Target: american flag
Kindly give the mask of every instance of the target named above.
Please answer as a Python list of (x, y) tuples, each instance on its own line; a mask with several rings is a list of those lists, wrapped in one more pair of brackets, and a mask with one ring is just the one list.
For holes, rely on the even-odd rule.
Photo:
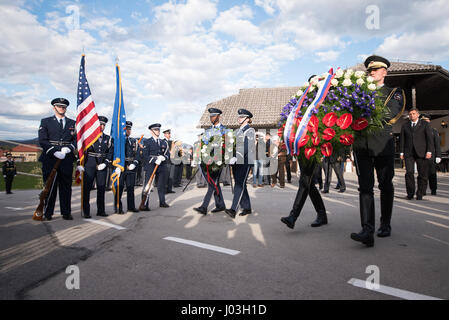
[[(77, 94), (77, 114), (76, 121), (77, 143), (78, 154), (80, 161), (80, 165), (84, 165), (84, 155), (88, 148), (100, 137), (102, 133), (98, 116), (95, 109), (95, 105), (91, 95), (90, 89), (85, 74), (85, 56), (83, 53), (81, 61)], [(76, 177), (76, 182), (80, 183), (79, 174), (77, 170)]]

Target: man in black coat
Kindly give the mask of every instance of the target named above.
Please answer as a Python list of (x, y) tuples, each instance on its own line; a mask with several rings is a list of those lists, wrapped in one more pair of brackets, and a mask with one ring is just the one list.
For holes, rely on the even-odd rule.
[(12, 184), (14, 178), (17, 173), (16, 170), (16, 166), (14, 161), (10, 152), (6, 152), (7, 159), (3, 164), (2, 171), (5, 182), (6, 194), (12, 194), (11, 190)]
[(42, 164), (43, 181), (45, 182), (50, 174), (58, 158), (62, 160), (57, 172), (55, 180), (50, 193), (45, 202), (44, 215), (46, 220), (51, 220), (53, 213), (56, 199), (57, 189), (59, 189), (60, 208), (63, 219), (68, 220), (73, 220), (71, 213), (71, 195), (73, 164), (75, 159), (76, 141), (75, 120), (65, 117), (66, 109), (69, 104), (69, 100), (62, 98), (55, 98), (51, 103), (53, 106), (54, 116), (42, 119), (40, 125), (38, 133), (39, 143), (43, 150), (39, 159)]
[[(436, 164), (440, 164), (442, 155), (441, 152), (441, 148), (440, 144), (441, 140), (439, 133), (435, 128), (431, 128), (432, 130), (434, 148), (432, 151), (432, 158), (429, 162), (428, 180), (430, 189), (432, 195), (436, 195), (437, 185), (437, 175)], [(423, 115), (421, 119), (425, 121), (430, 124), (430, 120), (429, 116), (425, 116)], [(424, 191), (424, 195), (426, 194)]]
[(407, 194), (407, 199), (412, 200), (415, 193), (415, 180), (414, 176), (415, 164), (416, 162), (418, 173), (418, 187), (416, 193), (416, 199), (420, 201), (427, 187), (428, 172), (429, 162), (432, 157), (432, 152), (434, 148), (434, 144), (432, 130), (429, 124), (425, 121), (419, 119), (419, 111), (415, 108), (409, 109), (409, 121), (403, 124), (400, 135), (400, 157), (405, 160), (406, 173), (405, 178)]
[(384, 85), (384, 80), (391, 62), (386, 59), (378, 56), (370, 56), (364, 62), (367, 71), (379, 88), (378, 92), (389, 110), (389, 116), (384, 119), (386, 123), (383, 129), (366, 137), (361, 137), (355, 141), (353, 147), (357, 170), (359, 186), (359, 194), (360, 212), (362, 231), (358, 233), (352, 233), (351, 238), (356, 241), (361, 242), (371, 248), (374, 244), (375, 217), (374, 196), (374, 171), (376, 171), (378, 183), (380, 191), (381, 215), (381, 225), (377, 234), (380, 237), (388, 237), (391, 233), (391, 222), (394, 194), (394, 189), (392, 181), (394, 176), (394, 139), (392, 131), (392, 126), (400, 117), (405, 107), (405, 97), (403, 91), (399, 88), (389, 88)]

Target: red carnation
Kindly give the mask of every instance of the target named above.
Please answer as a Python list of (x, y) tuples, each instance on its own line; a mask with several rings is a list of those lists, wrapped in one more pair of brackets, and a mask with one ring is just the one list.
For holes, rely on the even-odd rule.
[(312, 141), (313, 145), (317, 146), (317, 144), (318, 146), (320, 142), (320, 138), (318, 133), (314, 134), (312, 137)]
[(354, 140), (353, 136), (350, 134), (342, 134), (340, 137), (340, 143), (342, 143), (344, 145), (349, 146), (353, 144)]
[(343, 130), (347, 129), (351, 124), (353, 119), (352, 116), (352, 114), (348, 113), (346, 113), (341, 116), (340, 117), (336, 122), (337, 125)]
[(335, 130), (334, 130), (331, 128), (326, 128), (323, 132), (323, 139), (327, 141), (328, 141), (332, 140), (335, 135)]
[(300, 139), (298, 143), (298, 147), (300, 148), (306, 145), (308, 142), (310, 138), (308, 135), (305, 135), (304, 137)]
[(315, 147), (311, 147), (309, 148), (305, 148), (305, 155), (308, 160), (315, 154), (316, 150), (316, 148)]
[(322, 122), (325, 126), (330, 127), (334, 126), (337, 120), (337, 115), (333, 112), (327, 114), (323, 117)]
[(333, 150), (332, 144), (328, 142), (329, 143), (326, 143), (322, 144), (321, 149), (321, 153), (326, 157), (328, 157), (332, 154)]
[(314, 133), (318, 131), (319, 120), (314, 114), (310, 119), (307, 127), (309, 132), (310, 132)]
[(365, 129), (368, 125), (368, 120), (364, 118), (358, 118), (351, 126), (353, 130), (359, 131)]

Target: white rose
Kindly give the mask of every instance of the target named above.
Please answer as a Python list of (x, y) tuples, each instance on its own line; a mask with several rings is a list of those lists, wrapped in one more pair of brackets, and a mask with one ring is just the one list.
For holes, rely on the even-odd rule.
[(229, 142), (230, 143), (234, 143), (234, 139), (230, 139)]
[(352, 83), (350, 79), (348, 78), (347, 78), (343, 81), (342, 85), (345, 86), (350, 86)]
[(374, 78), (370, 76), (368, 76), (366, 80), (368, 81), (366, 82), (372, 83), (374, 80)]
[(359, 78), (360, 79), (357, 79), (356, 83), (360, 86), (361, 86), (365, 83), (363, 79)]
[(303, 91), (301, 89), (299, 90), (298, 91), (296, 94), (297, 97), (299, 97), (303, 95)]
[(371, 90), (376, 90), (377, 88), (375, 84), (373, 83), (372, 83), (368, 85), (368, 89)]
[(357, 71), (356, 70), (355, 75), (357, 78), (362, 78), (365, 74), (365, 72), (363, 71)]
[(314, 77), (310, 80), (312, 81), (310, 81), (312, 85), (316, 85), (319, 81), (319, 77), (317, 76)]
[(303, 87), (307, 88), (308, 86), (309, 88), (309, 82), (306, 81), (303, 85)]
[(348, 79), (349, 78), (353, 75), (353, 72), (350, 68), (344, 75), (344, 77)]
[(232, 132), (228, 132), (228, 134), (226, 134), (230, 137), (234, 136), (233, 135), (233, 133)]
[(309, 90), (309, 92), (313, 92), (315, 90), (315, 86), (311, 86)]
[(335, 78), (337, 78), (337, 79), (342, 77), (344, 73), (342, 69), (337, 69), (336, 73)]
[(224, 157), (225, 160), (229, 160), (231, 158), (226, 154)]
[(217, 164), (219, 166), (223, 165), (222, 164), (222, 161), (217, 161), (216, 165)]
[(332, 78), (331, 85), (335, 87), (338, 86), (338, 80), (334, 78), (333, 80)]

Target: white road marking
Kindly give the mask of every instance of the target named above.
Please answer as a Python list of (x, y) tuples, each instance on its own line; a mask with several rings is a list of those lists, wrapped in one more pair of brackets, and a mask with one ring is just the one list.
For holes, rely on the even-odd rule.
[(240, 251), (224, 248), (199, 242), (175, 237), (166, 237), (162, 239), (186, 244), (194, 246), (201, 248), (210, 250), (214, 251), (231, 255), (236, 255), (240, 253)]
[(127, 229), (121, 226), (117, 225), (102, 221), (98, 220), (90, 219), (82, 219), (85, 221), (98, 224), (105, 226), (111, 227), (116, 229), (119, 230), (124, 230)]
[(403, 209), (421, 214), (428, 215), (430, 216), (439, 218), (449, 220), (449, 217), (440, 214), (436, 214), (428, 212), (421, 210), (414, 209), (397, 205), (395, 205), (395, 207)]
[(449, 245), (449, 243), (439, 239), (423, 234), (424, 237), (440, 242), (444, 244)]
[(373, 291), (408, 300), (442, 300), (442, 299), (424, 295), (419, 294), (404, 290), (386, 286), (380, 284), (378, 289), (372, 289), (367, 287), (365, 280), (361, 280), (353, 278), (348, 281), (348, 283), (356, 287), (362, 288)]
[(14, 210), (12, 211), (17, 211), (24, 210), (24, 208), (9, 207), (5, 207), (5, 209)]
[(436, 226), (442, 227), (448, 229), (449, 229), (449, 226), (442, 224), (432, 221), (426, 220), (426, 222), (432, 224)]

